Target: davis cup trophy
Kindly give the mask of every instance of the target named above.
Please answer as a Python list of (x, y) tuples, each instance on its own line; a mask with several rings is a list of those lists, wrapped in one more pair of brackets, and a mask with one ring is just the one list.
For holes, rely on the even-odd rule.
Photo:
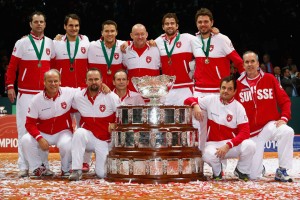
[(107, 160), (107, 181), (122, 182), (151, 183), (186, 182), (200, 180), (206, 180), (203, 174), (202, 167), (203, 164), (201, 151), (198, 148), (198, 131), (192, 125), (192, 114), (189, 106), (162, 105), (159, 100), (166, 95), (172, 89), (176, 76), (159, 75), (161, 76), (153, 76), (133, 77), (132, 82), (138, 92), (144, 97), (151, 99), (147, 105), (137, 105), (133, 106), (125, 105), (118, 107), (117, 112), (117, 127), (112, 133), (112, 149), (109, 153)]

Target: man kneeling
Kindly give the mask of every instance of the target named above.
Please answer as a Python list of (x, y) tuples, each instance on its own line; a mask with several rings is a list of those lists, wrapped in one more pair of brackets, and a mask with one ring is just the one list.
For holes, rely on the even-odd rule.
[(230, 158), (239, 158), (234, 174), (241, 180), (248, 181), (251, 167), (252, 158), (255, 152), (255, 143), (249, 139), (250, 133), (248, 119), (244, 107), (237, 101), (233, 98), (236, 92), (236, 83), (233, 77), (229, 76), (222, 79), (220, 89), (220, 95), (210, 95), (199, 99), (194, 97), (187, 98), (183, 104), (193, 106), (193, 111), (194, 117), (198, 120), (203, 120), (201, 109), (206, 110), (208, 114), (207, 131), (207, 141), (203, 153), (203, 161), (212, 167), (213, 175), (213, 180), (221, 180), (223, 175), (222, 166), (222, 160)]

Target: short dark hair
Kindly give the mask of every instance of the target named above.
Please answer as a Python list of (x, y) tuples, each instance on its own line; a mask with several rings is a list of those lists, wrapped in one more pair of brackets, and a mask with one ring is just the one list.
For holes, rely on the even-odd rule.
[(100, 75), (101, 79), (102, 78), (102, 74), (100, 70), (98, 68), (92, 67), (94, 68), (89, 68), (86, 74), (87, 77), (88, 72), (93, 71), (98, 71)]
[(179, 21), (177, 16), (176, 13), (167, 13), (163, 16), (162, 21), (162, 25), (164, 25), (166, 17), (167, 18), (174, 18), (177, 25), (178, 23), (179, 25)]
[(34, 14), (35, 15), (42, 15), (44, 17), (44, 21), (46, 21), (46, 17), (44, 13), (40, 11), (35, 11), (32, 13), (31, 14), (29, 17), (29, 22), (32, 22)]
[(228, 76), (227, 76), (223, 78), (222, 79), (220, 85), (220, 89), (221, 87), (223, 82), (229, 83), (227, 82), (233, 81), (234, 89), (235, 91), (237, 87), (237, 85), (236, 80), (234, 76), (232, 75)]
[(208, 16), (212, 22), (214, 20), (213, 17), (213, 15), (211, 11), (207, 8), (202, 8), (198, 10), (195, 15), (195, 22), (197, 22), (198, 17), (201, 16)]
[(64, 25), (67, 25), (70, 18), (74, 19), (79, 21), (79, 26), (81, 24), (81, 20), (79, 16), (76, 14), (72, 14), (74, 13), (66, 15), (64, 21)]
[(117, 23), (115, 21), (111, 20), (107, 20), (103, 22), (102, 25), (102, 30), (103, 30), (105, 25), (114, 25), (117, 31)]

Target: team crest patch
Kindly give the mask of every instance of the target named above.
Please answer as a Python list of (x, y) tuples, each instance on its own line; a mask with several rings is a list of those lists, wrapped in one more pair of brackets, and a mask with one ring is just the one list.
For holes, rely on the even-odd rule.
[(228, 114), (226, 118), (228, 122), (232, 121), (233, 117), (232, 115)]
[(214, 47), (214, 45), (210, 45), (210, 49), (209, 50), (210, 52), (213, 51)]
[(146, 57), (146, 62), (149, 63), (151, 62), (152, 58), (149, 56)]
[(49, 55), (50, 55), (50, 49), (48, 48), (46, 48), (46, 54)]
[(179, 48), (183, 45), (182, 44), (179, 40), (176, 44), (176, 47)]
[(64, 110), (65, 108), (66, 110), (67, 104), (66, 102), (62, 102), (61, 105), (61, 106)]
[(81, 51), (84, 55), (86, 52), (86, 48), (85, 47), (81, 47)]
[(100, 105), (99, 108), (101, 112), (104, 112), (106, 110), (106, 106), (104, 105)]
[(114, 56), (114, 57), (117, 61), (119, 57), (119, 53), (115, 53)]

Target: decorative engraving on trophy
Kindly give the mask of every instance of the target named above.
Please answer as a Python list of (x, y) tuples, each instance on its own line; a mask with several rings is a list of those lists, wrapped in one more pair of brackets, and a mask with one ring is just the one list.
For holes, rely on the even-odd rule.
[(181, 135), (181, 137), (182, 141), (181, 139), (182, 142), (182, 146), (187, 146), (187, 133), (186, 132), (182, 132)]
[(113, 131), (112, 134), (112, 146), (116, 147), (119, 146), (118, 138), (117, 134), (118, 135), (117, 131)]
[(155, 125), (159, 124), (160, 118), (159, 108), (157, 107), (150, 107), (148, 110), (148, 121), (150, 125), (153, 124), (151, 125)]
[(178, 162), (178, 170), (179, 174), (182, 174), (183, 170), (183, 159), (179, 159)]
[(107, 160), (107, 172), (110, 173), (111, 173), (111, 158), (108, 157)]
[(175, 124), (176, 118), (176, 112), (174, 108), (169, 108), (171, 109), (165, 109), (164, 112), (165, 110), (164, 115), (165, 113), (164, 117), (165, 121), (164, 119), (165, 124)]
[(119, 173), (118, 172), (118, 171), (117, 167), (118, 169), (117, 164), (117, 159), (112, 159), (114, 158), (110, 159), (109, 164), (110, 162), (109, 166), (110, 164), (110, 173), (115, 174)]
[(128, 109), (128, 123), (132, 123), (133, 113), (132, 109)]
[(117, 159), (116, 162), (117, 170), (117, 174), (120, 174), (121, 168), (120, 170), (121, 166), (121, 162), (120, 159)]
[(120, 159), (120, 170), (119, 174), (128, 175), (129, 175), (129, 159)]
[(129, 174), (133, 174), (133, 170), (134, 162), (131, 158), (129, 161)]
[(161, 158), (157, 158), (153, 159), (150, 159), (149, 166), (150, 171), (150, 175), (163, 175), (163, 162)]
[(172, 132), (172, 147), (178, 147), (182, 146), (181, 143), (181, 141), (180, 132), (179, 132), (176, 131)]
[(131, 131), (125, 132), (125, 147), (134, 147), (134, 133), (131, 129)]
[(148, 132), (144, 132), (140, 131), (139, 134), (140, 134), (139, 141), (139, 148), (149, 148), (150, 146), (150, 133)]
[(164, 159), (163, 162), (163, 174), (167, 174), (168, 173), (167, 169), (168, 171), (168, 160)]
[(126, 133), (125, 132), (121, 132), (121, 146), (124, 147), (125, 145)]
[(146, 171), (146, 175), (150, 175), (150, 160), (146, 160), (145, 171)]
[(161, 125), (162, 124), (166, 122), (165, 119), (165, 110), (163, 109), (159, 109), (160, 121)]
[(193, 165), (191, 166), (195, 168), (193, 172), (196, 173), (203, 173), (202, 168), (203, 170), (202, 164), (203, 166), (203, 162), (201, 162), (201, 158), (200, 157), (196, 157), (195, 160), (194, 158), (192, 163)]
[(192, 172), (194, 173), (198, 173), (199, 169), (197, 163), (198, 165), (197, 160), (198, 159), (195, 159), (191, 158), (191, 164)]
[(147, 167), (146, 160), (142, 159), (134, 159), (133, 168), (133, 174), (136, 175), (146, 175), (146, 169)]
[(182, 174), (192, 174), (193, 170), (192, 172), (192, 163), (194, 159), (187, 158), (183, 158), (182, 161)]
[(167, 162), (167, 174), (170, 175), (178, 175), (179, 173), (179, 162), (177, 158), (171, 158), (173, 159), (168, 159)]
[(145, 124), (147, 121), (147, 117), (148, 109), (144, 108), (142, 112), (142, 120)]
[(134, 132), (134, 145), (135, 147), (139, 147), (140, 133), (138, 132)]
[(174, 117), (175, 121), (177, 124), (180, 123), (180, 110), (179, 109), (175, 109)]
[(153, 129), (152, 129), (150, 133), (150, 146), (154, 148), (156, 145), (156, 134), (157, 130)]
[(170, 147), (172, 146), (172, 133), (171, 132), (167, 132), (166, 137), (167, 142), (167, 146)]
[(134, 108), (133, 110), (132, 108), (133, 114), (132, 123), (135, 124), (142, 124), (143, 122), (142, 115), (143, 109), (141, 108)]
[(129, 118), (128, 114), (129, 116), (128, 109), (122, 109), (120, 113), (120, 117), (122, 124), (128, 124), (129, 122)]

